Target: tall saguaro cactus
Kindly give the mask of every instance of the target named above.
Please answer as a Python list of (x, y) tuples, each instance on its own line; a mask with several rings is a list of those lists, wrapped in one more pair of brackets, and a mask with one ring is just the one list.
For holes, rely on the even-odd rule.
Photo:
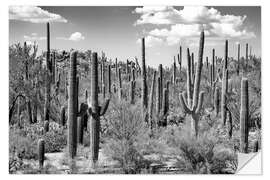
[(91, 157), (91, 162), (94, 167), (98, 159), (99, 150), (100, 124), (100, 116), (102, 116), (105, 114), (109, 104), (110, 99), (107, 99), (103, 105), (99, 107), (98, 96), (98, 63), (97, 54), (95, 51), (92, 55), (92, 61), (91, 80), (91, 108), (88, 109), (88, 113), (89, 113), (91, 118), (90, 121), (90, 137)]
[(248, 153), (248, 135), (249, 131), (248, 124), (249, 103), (248, 86), (248, 82), (247, 78), (243, 78), (241, 82), (241, 101), (240, 118), (240, 151), (243, 153)]
[[(198, 135), (198, 124), (200, 117), (200, 110), (202, 109), (204, 94), (204, 92), (200, 92), (201, 70), (202, 71), (203, 52), (204, 48), (204, 33), (202, 30), (200, 37), (199, 51), (197, 68), (196, 69), (196, 73), (195, 77), (193, 94), (193, 98), (192, 102), (189, 103), (191, 104), (186, 103), (185, 98), (185, 93), (181, 93), (179, 97), (180, 99), (180, 103), (184, 111), (185, 112), (190, 115), (191, 115), (191, 119), (190, 123), (191, 127), (191, 135), (196, 136)], [(189, 73), (187, 73), (187, 77), (188, 75), (190, 79), (191, 78)]]
[(51, 72), (52, 68), (51, 70), (50, 52), (50, 26), (48, 22), (47, 24), (47, 45), (46, 62), (46, 73), (45, 92), (45, 96), (44, 113), (44, 120), (49, 120), (49, 116), (50, 100), (50, 83), (51, 79), (50, 76)]
[(148, 113), (148, 123), (152, 129), (153, 124), (152, 117), (153, 119), (153, 114), (154, 98), (155, 89), (156, 75), (156, 71), (154, 71), (153, 76), (151, 87), (150, 96), (149, 108)]
[(240, 43), (238, 43), (238, 47), (237, 56), (237, 74), (239, 77), (240, 67)]
[(76, 80), (77, 70), (77, 53), (78, 52), (74, 51), (71, 53), (70, 60), (70, 64), (69, 83), (69, 90), (68, 109), (68, 147), (69, 157), (73, 158), (76, 156), (77, 144), (77, 115), (78, 111), (77, 94), (77, 84)]
[(223, 124), (224, 126), (226, 123), (226, 116), (227, 112), (226, 105), (226, 96), (228, 89), (228, 72), (225, 71), (227, 71), (228, 57), (228, 40), (226, 40), (225, 43), (225, 54), (223, 64), (223, 73), (222, 84), (222, 88), (221, 105), (221, 116)]
[(246, 69), (248, 65), (248, 43), (246, 43)]
[[(212, 68), (212, 74), (211, 72), (212, 76), (212, 81), (215, 81), (215, 49), (212, 49), (212, 66), (211, 70)], [(213, 83), (212, 84), (213, 86)]]
[(161, 109), (162, 105), (162, 101), (163, 97), (162, 99), (163, 94), (162, 90), (163, 92), (163, 69), (162, 64), (159, 64), (159, 83), (158, 81), (159, 85), (159, 90), (158, 88), (159, 92), (158, 91), (159, 99), (159, 103), (160, 101), (159, 105), (159, 109)]
[(147, 89), (146, 74), (145, 56), (145, 40), (146, 39), (142, 38), (142, 103), (143, 109), (147, 109)]
[(175, 86), (176, 78), (176, 64), (175, 55), (174, 57), (173, 70), (173, 83)]

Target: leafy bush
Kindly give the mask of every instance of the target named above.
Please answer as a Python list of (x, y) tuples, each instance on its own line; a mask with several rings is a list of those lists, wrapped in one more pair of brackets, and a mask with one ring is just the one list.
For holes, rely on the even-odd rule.
[(145, 168), (146, 163), (137, 147), (138, 140), (143, 133), (145, 128), (142, 116), (140, 112), (140, 108), (137, 106), (133, 106), (128, 103), (124, 101), (116, 102), (111, 108), (110, 114), (108, 120), (109, 125), (107, 133), (111, 135), (107, 137), (105, 141), (104, 150), (105, 154), (111, 158), (118, 161), (120, 165), (125, 173), (138, 173), (143, 168)]

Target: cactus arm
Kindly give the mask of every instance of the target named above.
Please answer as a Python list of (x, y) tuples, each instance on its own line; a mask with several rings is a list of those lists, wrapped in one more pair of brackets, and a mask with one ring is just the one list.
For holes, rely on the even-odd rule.
[(99, 115), (102, 116), (105, 114), (107, 110), (109, 105), (110, 99), (107, 99), (103, 104), (100, 109), (100, 111)]
[(81, 103), (80, 108), (80, 109), (77, 115), (78, 117), (82, 117), (86, 114), (88, 109), (88, 105), (85, 103)]
[(190, 52), (188, 47), (187, 50), (187, 100), (188, 106), (189, 106), (191, 107), (192, 105), (191, 102), (192, 104), (191, 99), (191, 67), (190, 56)]
[(197, 108), (195, 112), (196, 114), (200, 112), (201, 111), (204, 99), (204, 93), (202, 90), (199, 95), (199, 99)]
[(181, 93), (179, 96), (180, 103), (185, 113), (190, 114), (192, 113), (190, 109), (188, 107), (184, 99), (184, 93)]

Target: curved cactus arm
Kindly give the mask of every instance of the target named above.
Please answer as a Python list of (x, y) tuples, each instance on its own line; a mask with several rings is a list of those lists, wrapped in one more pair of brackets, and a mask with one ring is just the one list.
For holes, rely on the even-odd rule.
[(184, 99), (184, 93), (180, 93), (179, 96), (180, 103), (185, 113), (191, 114), (192, 112), (188, 107)]
[(78, 117), (82, 117), (86, 114), (88, 109), (88, 105), (85, 103), (81, 103), (80, 108), (80, 109), (77, 115)]
[(107, 99), (100, 108), (100, 114), (99, 112), (100, 116), (103, 116), (106, 112), (108, 108), (110, 100), (111, 99)]
[(204, 99), (204, 91), (201, 91), (199, 95), (199, 99), (197, 109), (196, 107), (195, 113), (199, 113), (202, 108), (203, 103)]

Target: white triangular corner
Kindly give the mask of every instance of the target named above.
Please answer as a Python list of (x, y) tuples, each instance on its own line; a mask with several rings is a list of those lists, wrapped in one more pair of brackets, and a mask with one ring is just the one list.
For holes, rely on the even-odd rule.
[(249, 175), (258, 175), (262, 174), (262, 166), (261, 151), (257, 152), (259, 153), (250, 153), (246, 154), (242, 153), (238, 153), (238, 167), (236, 173), (236, 174)]

